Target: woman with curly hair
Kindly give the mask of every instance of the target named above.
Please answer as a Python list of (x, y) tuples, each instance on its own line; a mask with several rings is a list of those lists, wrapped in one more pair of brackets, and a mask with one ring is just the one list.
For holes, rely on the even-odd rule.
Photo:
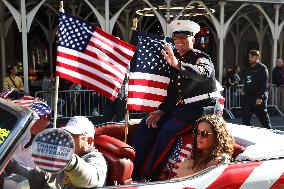
[(182, 177), (191, 175), (213, 165), (217, 165), (221, 163), (230, 161), (233, 153), (233, 149), (234, 139), (232, 135), (230, 134), (226, 125), (226, 121), (221, 117), (217, 115), (206, 115), (197, 120), (197, 124), (194, 133), (194, 140), (192, 146), (192, 153), (190, 157), (179, 163), (179, 167), (177, 171), (177, 177)]

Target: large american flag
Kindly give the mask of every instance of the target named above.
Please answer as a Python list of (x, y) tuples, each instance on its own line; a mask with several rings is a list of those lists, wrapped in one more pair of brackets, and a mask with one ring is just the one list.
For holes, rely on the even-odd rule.
[(166, 61), (161, 53), (161, 51), (165, 44), (165, 42), (172, 44), (170, 39), (165, 37), (151, 34), (142, 33), (138, 32), (137, 50), (135, 56), (130, 66), (130, 71), (128, 85), (128, 89), (127, 110), (135, 110), (145, 112), (151, 112), (155, 110), (165, 98), (167, 94), (167, 90), (170, 79), (173, 69)]
[(61, 129), (57, 129), (51, 128), (53, 129), (47, 129), (37, 134), (32, 144), (32, 157), (36, 165), (41, 169), (48, 172), (58, 172), (62, 170), (67, 166), (71, 159), (74, 151), (74, 143), (72, 137), (66, 132)]
[(101, 30), (100, 28), (96, 27), (92, 24), (78, 18), (62, 13), (60, 13), (59, 22), (59, 30), (57, 54), (57, 58), (56, 73), (61, 77), (82, 85), (99, 93), (113, 100), (117, 97), (120, 88), (123, 82), (130, 61), (135, 51), (135, 47)]

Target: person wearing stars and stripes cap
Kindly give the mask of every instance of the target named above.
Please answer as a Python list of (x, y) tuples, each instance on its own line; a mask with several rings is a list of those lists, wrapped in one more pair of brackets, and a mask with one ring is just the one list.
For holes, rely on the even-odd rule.
[(34, 162), (32, 161), (31, 154), (31, 145), (34, 138), (37, 134), (47, 128), (52, 127), (52, 125), (50, 121), (50, 117), (51, 109), (45, 102), (40, 101), (36, 101), (30, 105), (29, 108), (39, 116), (39, 119), (34, 123), (30, 129), (30, 130), (24, 138), (23, 142), (18, 146), (14, 154), (13, 158), (22, 165), (29, 168), (34, 168), (35, 166)]
[[(64, 169), (65, 170), (55, 173), (50, 173), (42, 170), (37, 167), (30, 170), (18, 164), (17, 161), (12, 160), (7, 166), (5, 170), (8, 174), (14, 173), (22, 175), (29, 179), (31, 189), (65, 189), (86, 188), (90, 188), (101, 187), (105, 184), (107, 175), (107, 164), (105, 159), (102, 154), (95, 149), (93, 145), (95, 130), (94, 126), (91, 121), (87, 118), (83, 116), (74, 116), (69, 120), (65, 126), (59, 129), (56, 129), (56, 132), (60, 134), (60, 130), (64, 130), (70, 133), (74, 141), (75, 149), (70, 161)], [(35, 140), (39, 140), (42, 142), (45, 138), (38, 138)], [(47, 136), (41, 133), (42, 137)], [(67, 139), (67, 143), (63, 145), (69, 145)], [(56, 133), (54, 131), (52, 134)]]
[[(162, 53), (168, 64), (175, 68), (177, 74), (173, 74), (167, 90), (167, 96), (154, 112), (152, 112), (142, 120), (138, 128), (137, 133), (134, 137), (133, 146), (136, 150), (135, 168), (133, 176), (136, 180), (146, 176), (146, 179), (157, 180), (169, 151), (168, 144), (177, 134), (191, 127), (204, 112), (204, 107), (209, 106), (214, 106), (216, 102), (221, 96), (222, 87), (218, 85), (215, 76), (215, 69), (210, 57), (205, 53), (193, 48), (195, 40), (195, 35), (200, 31), (200, 26), (195, 22), (188, 20), (174, 20), (169, 25), (172, 32), (172, 37), (177, 53), (174, 53), (173, 49), (167, 42), (164, 46)], [(149, 157), (147, 162), (143, 161)], [(152, 147), (154, 141), (154, 147)], [(145, 162), (146, 166), (144, 167)]]

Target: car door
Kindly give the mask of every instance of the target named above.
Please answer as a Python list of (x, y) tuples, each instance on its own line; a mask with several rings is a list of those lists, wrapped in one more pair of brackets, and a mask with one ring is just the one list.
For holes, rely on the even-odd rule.
[(21, 143), (25, 135), (29, 130), (32, 125), (38, 118), (38, 116), (30, 110), (22, 107), (6, 100), (0, 98), (0, 139), (1, 137), (0, 144), (0, 175), (1, 175), (7, 163), (10, 159), (12, 155), (19, 143)]

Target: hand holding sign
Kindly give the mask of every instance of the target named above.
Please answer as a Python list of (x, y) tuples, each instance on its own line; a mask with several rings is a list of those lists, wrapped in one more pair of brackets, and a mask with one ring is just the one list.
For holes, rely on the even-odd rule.
[(39, 133), (35, 138), (32, 144), (32, 156), (35, 163), (39, 168), (47, 172), (55, 173), (58, 172), (63, 171), (72, 159), (74, 152), (75, 145), (72, 136), (66, 131), (62, 129), (57, 129), (53, 128), (51, 129), (47, 129)]

